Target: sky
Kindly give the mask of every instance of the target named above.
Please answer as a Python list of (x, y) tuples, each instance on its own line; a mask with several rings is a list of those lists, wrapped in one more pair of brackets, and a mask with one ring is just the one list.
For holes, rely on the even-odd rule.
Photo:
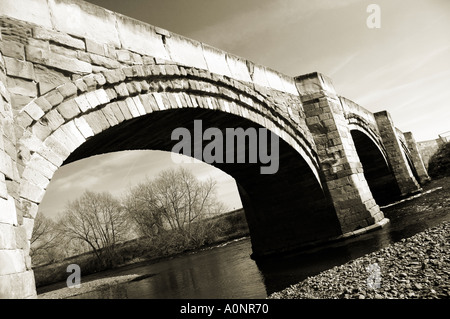
[[(387, 110), (400, 130), (413, 133), (417, 141), (431, 140), (450, 129), (450, 0), (373, 0), (369, 1), (353, 0), (133, 0), (89, 0), (94, 4), (205, 43), (290, 76), (296, 76), (317, 71), (331, 78), (338, 94), (350, 99), (373, 112)], [(76, 199), (87, 188), (121, 194), (130, 186), (140, 181), (146, 175), (151, 177), (172, 165), (169, 153), (143, 151), (139, 152), (123, 152), (87, 159), (64, 166), (57, 171), (39, 208), (50, 216), (55, 216), (63, 210), (67, 201)], [(199, 178), (211, 176), (217, 179), (219, 198), (232, 209), (241, 207), (234, 181), (231, 177), (203, 163), (189, 165)], [(380, 8), (380, 28), (368, 28), (366, 21), (373, 12), (367, 12), (368, 5), (374, 3)]]

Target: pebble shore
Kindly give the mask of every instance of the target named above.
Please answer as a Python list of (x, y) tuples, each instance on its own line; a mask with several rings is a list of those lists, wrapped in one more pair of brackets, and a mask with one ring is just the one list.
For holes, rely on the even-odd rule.
[(276, 293), (271, 294), (268, 298), (275, 299), (400, 299), (450, 299), (450, 258), (449, 253), (450, 249), (450, 222), (446, 221), (438, 226), (426, 230), (411, 237), (392, 244), (380, 250), (364, 256), (342, 265), (332, 268)]

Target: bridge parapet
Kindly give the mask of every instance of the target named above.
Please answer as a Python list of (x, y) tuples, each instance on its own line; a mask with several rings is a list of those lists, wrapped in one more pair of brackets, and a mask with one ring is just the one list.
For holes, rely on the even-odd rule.
[[(106, 51), (113, 56), (121, 54), (120, 50), (127, 50), (141, 55), (153, 57), (181, 65), (207, 70), (213, 73), (228, 76), (237, 80), (242, 81), (296, 95), (298, 94), (295, 84), (292, 78), (264, 66), (259, 65), (221, 50), (163, 29), (108, 10), (86, 2), (77, 0), (3, 0), (0, 6), (3, 15), (43, 27), (48, 30), (53, 30), (52, 35), (64, 35), (63, 37), (70, 40), (64, 44), (71, 45), (83, 45), (80, 39), (88, 39), (86, 43), (87, 51), (94, 50)], [(90, 73), (89, 65), (81, 64), (79, 71), (83, 73)]]

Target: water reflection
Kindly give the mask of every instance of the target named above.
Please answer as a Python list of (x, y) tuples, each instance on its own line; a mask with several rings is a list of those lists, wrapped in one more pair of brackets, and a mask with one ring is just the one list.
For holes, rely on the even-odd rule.
[[(108, 272), (108, 276), (117, 275), (136, 274), (140, 275), (155, 274), (143, 278), (100, 293), (92, 293), (86, 298), (113, 298), (116, 292), (116, 298), (131, 298), (135, 299), (148, 298), (175, 298), (179, 299), (214, 298), (264, 298), (274, 292), (279, 291), (308, 277), (335, 266), (340, 265), (369, 253), (380, 249), (392, 243), (450, 219), (450, 212), (443, 212), (438, 215), (431, 210), (426, 212), (413, 213), (409, 210), (400, 213), (392, 208), (386, 208), (383, 213), (392, 221), (382, 229), (322, 247), (299, 253), (256, 262), (249, 257), (252, 251), (250, 239), (246, 238), (210, 249), (205, 249), (191, 254), (185, 255), (151, 264), (142, 264), (130, 266)], [(76, 298), (84, 298), (87, 296), (79, 296)]]

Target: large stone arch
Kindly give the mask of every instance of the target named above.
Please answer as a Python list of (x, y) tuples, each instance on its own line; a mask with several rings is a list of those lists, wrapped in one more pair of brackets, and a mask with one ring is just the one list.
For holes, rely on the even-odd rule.
[[(308, 138), (273, 105), (269, 99), (241, 83), (192, 68), (186, 68), (173, 65), (144, 65), (115, 70), (96, 77), (96, 85), (83, 85), (79, 80), (63, 84), (27, 104), (19, 114), (24, 124), (22, 136), (18, 139), (18, 157), (23, 165), (19, 193), (24, 216), (33, 216), (55, 171), (64, 163), (102, 153), (130, 149), (156, 149), (170, 151), (173, 144), (167, 143), (171, 131), (180, 126), (190, 126), (195, 118), (207, 118), (208, 127), (217, 125), (223, 130), (227, 127), (251, 127), (266, 128), (280, 138), (280, 171), (272, 176), (263, 176), (250, 165), (238, 167), (221, 164), (215, 165), (236, 178), (252, 232), (252, 239), (255, 256), (291, 249), (308, 242), (334, 237), (342, 234), (326, 189), (322, 188), (319, 166)], [(140, 136), (154, 136), (153, 142), (131, 143), (117, 140), (137, 141), (136, 132)], [(52, 106), (43, 111), (41, 106), (46, 100)], [(61, 95), (57, 103), (50, 103), (55, 96)], [(159, 123), (152, 131), (152, 123)], [(166, 139), (166, 144), (160, 141)]]

